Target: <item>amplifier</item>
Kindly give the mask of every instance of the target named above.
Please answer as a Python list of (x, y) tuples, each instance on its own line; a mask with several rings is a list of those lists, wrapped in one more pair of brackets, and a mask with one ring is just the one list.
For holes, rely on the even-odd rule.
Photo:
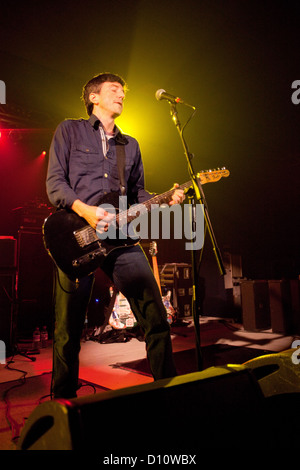
[(15, 275), (9, 272), (1, 272), (0, 275), (0, 340), (5, 343), (7, 357), (11, 355), (13, 351), (12, 350), (14, 341), (15, 323), (14, 313), (15, 293)]
[(16, 268), (17, 260), (17, 241), (14, 237), (10, 236), (0, 236), (0, 270), (14, 269)]
[(47, 206), (46, 204), (32, 203), (33, 204), (28, 204), (23, 207), (19, 207), (14, 209), (13, 210), (16, 226), (22, 229), (41, 229), (44, 223), (44, 220), (49, 216), (52, 211), (53, 213), (53, 208)]
[(34, 330), (38, 325), (41, 329), (44, 325), (48, 327), (48, 331), (52, 331), (52, 308), (53, 286), (53, 263), (44, 246), (42, 234), (42, 231), (19, 230), (18, 237), (18, 245), (17, 268), (16, 291), (18, 303), (18, 335), (24, 338), (31, 336)]
[(182, 263), (173, 263), (169, 264), (165, 264), (160, 270), (160, 277), (162, 290), (166, 292), (170, 290), (172, 293), (172, 297), (171, 302), (173, 307), (177, 312), (177, 316), (180, 318), (192, 315), (193, 282), (192, 279), (192, 267), (190, 264)]
[(242, 307), (243, 325), (246, 330), (258, 330), (270, 328), (271, 323), (270, 312), (270, 305), (269, 296), (268, 281), (264, 280), (250, 280), (241, 282), (241, 293)]
[(270, 305), (271, 325), (272, 331), (276, 333), (288, 334), (291, 333), (292, 323), (292, 309), (291, 286), (288, 280), (268, 280), (269, 287)]

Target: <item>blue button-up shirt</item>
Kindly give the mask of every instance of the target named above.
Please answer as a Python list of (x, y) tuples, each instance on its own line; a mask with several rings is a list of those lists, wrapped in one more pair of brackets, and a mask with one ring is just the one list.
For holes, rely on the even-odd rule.
[(79, 199), (83, 202), (90, 205), (98, 205), (101, 197), (110, 192), (121, 190), (117, 165), (116, 143), (120, 144), (125, 146), (125, 177), (126, 193), (130, 204), (147, 201), (152, 195), (144, 189), (144, 173), (140, 150), (138, 142), (130, 136), (124, 135), (117, 129), (114, 137), (108, 140), (108, 152), (104, 155), (99, 127), (101, 123), (97, 117), (92, 114), (89, 119), (66, 120), (59, 124), (54, 134), (50, 148), (48, 170), (46, 182), (47, 193), (50, 201), (54, 206), (61, 208), (70, 208), (75, 200)]

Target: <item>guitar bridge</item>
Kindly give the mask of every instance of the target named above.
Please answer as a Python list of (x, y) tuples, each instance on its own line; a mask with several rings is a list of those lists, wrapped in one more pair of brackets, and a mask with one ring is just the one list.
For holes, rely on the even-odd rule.
[(87, 226), (83, 228), (73, 232), (74, 235), (77, 242), (81, 248), (82, 248), (91, 244), (97, 241), (98, 241), (98, 236), (97, 238), (96, 232), (91, 226)]

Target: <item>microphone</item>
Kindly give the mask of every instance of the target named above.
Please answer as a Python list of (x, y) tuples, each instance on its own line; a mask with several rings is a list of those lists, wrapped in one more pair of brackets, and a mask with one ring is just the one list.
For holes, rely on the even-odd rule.
[(160, 89), (156, 91), (155, 96), (157, 100), (163, 100), (163, 99), (167, 100), (172, 103), (182, 103), (183, 105), (184, 101), (180, 98), (175, 96), (168, 93), (163, 89)]
[(183, 104), (192, 108), (195, 110), (196, 108), (193, 106), (187, 103), (183, 100), (180, 98), (175, 96), (168, 93), (163, 89), (160, 89), (156, 91), (155, 96), (158, 101), (162, 100), (166, 100), (170, 102), (168, 103), (174, 104), (178, 104), (176, 103)]

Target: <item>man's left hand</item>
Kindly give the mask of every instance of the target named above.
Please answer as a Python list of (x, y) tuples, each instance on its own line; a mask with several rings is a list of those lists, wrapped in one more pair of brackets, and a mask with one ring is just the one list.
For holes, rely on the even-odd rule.
[(174, 189), (173, 196), (172, 194), (172, 199), (169, 204), (169, 205), (180, 204), (184, 201), (185, 197), (184, 192), (182, 189), (175, 189), (179, 187), (179, 184), (175, 183), (172, 189)]

